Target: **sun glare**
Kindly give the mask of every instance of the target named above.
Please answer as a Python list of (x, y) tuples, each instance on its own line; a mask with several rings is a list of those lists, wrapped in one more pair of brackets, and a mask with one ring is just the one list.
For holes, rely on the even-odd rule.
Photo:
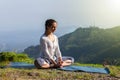
[(108, 0), (110, 4), (109, 3), (110, 9), (114, 12), (119, 12), (120, 14), (120, 0)]

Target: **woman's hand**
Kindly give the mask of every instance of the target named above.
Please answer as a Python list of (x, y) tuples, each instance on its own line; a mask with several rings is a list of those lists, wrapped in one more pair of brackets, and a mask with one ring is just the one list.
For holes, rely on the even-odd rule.
[(62, 67), (63, 62), (62, 58), (59, 57), (58, 59), (58, 63), (57, 63), (52, 59), (51, 58), (52, 65), (51, 68), (52, 66), (57, 68), (59, 67)]
[(61, 57), (59, 57), (58, 60), (58, 66), (61, 67), (62, 67), (63, 61)]

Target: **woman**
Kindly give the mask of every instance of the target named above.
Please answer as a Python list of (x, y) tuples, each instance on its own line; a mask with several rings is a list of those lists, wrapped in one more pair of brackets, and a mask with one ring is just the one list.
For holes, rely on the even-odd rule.
[(52, 19), (48, 19), (47, 21), (46, 19), (45, 26), (45, 33), (41, 36), (40, 41), (40, 46), (41, 50), (40, 57), (35, 60), (35, 66), (38, 68), (46, 68), (57, 67), (61, 67), (71, 65), (74, 61), (75, 60), (71, 57), (62, 57), (61, 53), (59, 48), (58, 39), (56, 35), (54, 35), (54, 31), (55, 31), (57, 27), (57, 23), (56, 21)]

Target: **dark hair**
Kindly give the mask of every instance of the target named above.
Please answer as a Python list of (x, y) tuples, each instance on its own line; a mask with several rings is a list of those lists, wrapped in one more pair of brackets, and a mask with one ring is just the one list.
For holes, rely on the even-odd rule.
[(53, 19), (47, 19), (45, 23), (45, 28), (47, 31), (47, 27), (51, 27), (54, 22), (57, 22)]

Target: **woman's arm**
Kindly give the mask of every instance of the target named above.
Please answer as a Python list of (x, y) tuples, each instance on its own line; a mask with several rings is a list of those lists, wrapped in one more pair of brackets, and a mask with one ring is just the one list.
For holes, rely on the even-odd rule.
[(57, 46), (55, 50), (55, 54), (57, 57), (58, 58), (62, 58), (62, 56), (59, 46), (59, 42), (57, 36), (56, 38), (56, 42)]
[(62, 65), (63, 62), (61, 52), (59, 46), (58, 38), (56, 38), (57, 42), (56, 40), (57, 44), (57, 45), (55, 53), (58, 59), (58, 65)]

